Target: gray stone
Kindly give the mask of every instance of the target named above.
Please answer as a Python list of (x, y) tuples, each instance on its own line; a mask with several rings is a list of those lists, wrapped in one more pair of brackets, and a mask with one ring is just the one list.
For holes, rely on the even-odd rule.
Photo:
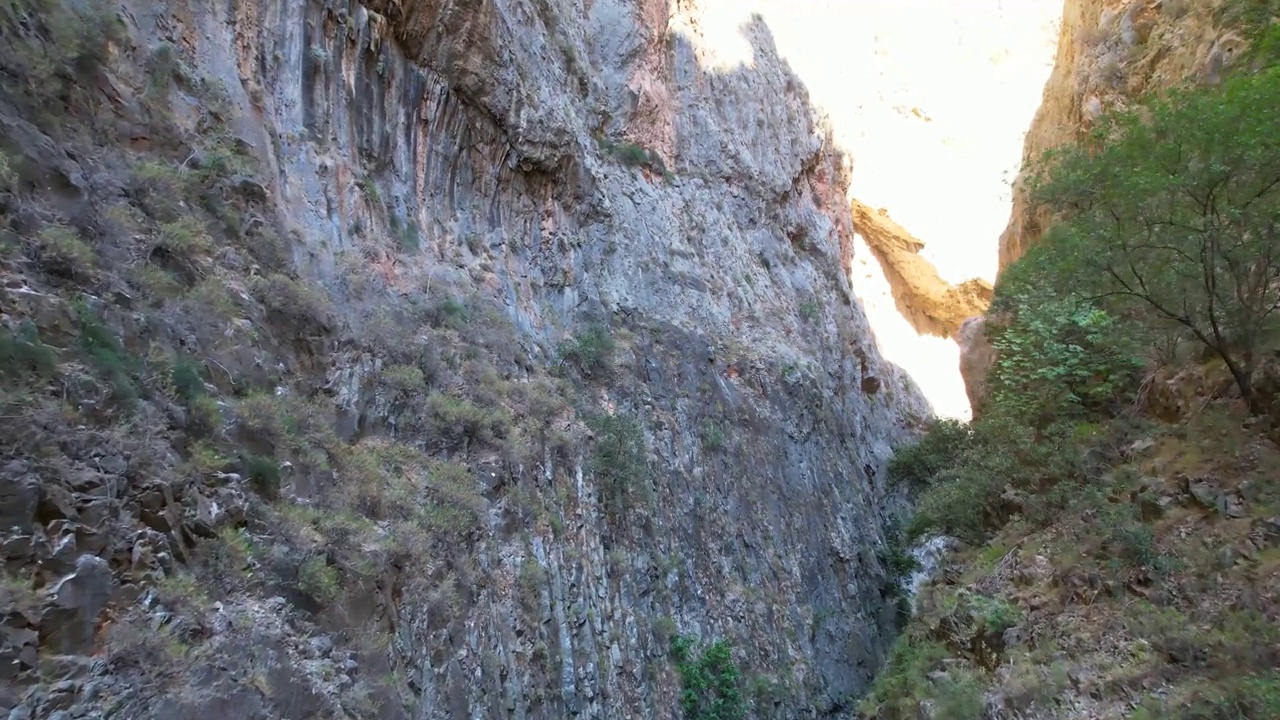
[(41, 616), (40, 631), (42, 643), (60, 654), (83, 654), (92, 651), (98, 621), (110, 598), (113, 582), (113, 576), (107, 563), (99, 557), (83, 554), (76, 562), (75, 570), (57, 581), (51, 588)]
[(110, 455), (99, 459), (98, 466), (103, 472), (114, 475), (122, 475), (126, 473), (129, 467), (127, 460), (123, 457), (116, 455)]
[(9, 474), (9, 470), (25, 469), (25, 464), (10, 463), (5, 472), (0, 475), (0, 530), (18, 529), (22, 531), (29, 531), (36, 516), (36, 512), (41, 496), (39, 479), (31, 475), (13, 476)]
[(332, 639), (328, 636), (316, 636), (309, 640), (310, 646), (315, 653), (322, 655), (328, 655), (333, 649), (334, 645)]

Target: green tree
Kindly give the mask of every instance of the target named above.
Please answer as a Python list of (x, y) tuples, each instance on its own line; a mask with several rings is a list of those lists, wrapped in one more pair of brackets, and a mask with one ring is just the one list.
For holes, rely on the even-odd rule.
[(1060, 288), (1067, 282), (1075, 292), (1151, 328), (1174, 323), (1221, 357), (1253, 413), (1262, 411), (1250, 380), (1280, 301), (1280, 134), (1275, 131), (1276, 110), (1280, 107), (1280, 68), (1259, 73), (1232, 78), (1218, 88), (1174, 92), (1103, 120), (1088, 142), (1051, 153), (1033, 176), (1032, 195), (1061, 218), (1044, 237), (1042, 253), (1034, 262)]
[(731, 647), (726, 640), (718, 640), (710, 644), (699, 654), (695, 652), (693, 639), (678, 634), (673, 640), (671, 651), (682, 683), (681, 706), (686, 720), (740, 720), (746, 716), (746, 705), (741, 693), (741, 672), (732, 657)]

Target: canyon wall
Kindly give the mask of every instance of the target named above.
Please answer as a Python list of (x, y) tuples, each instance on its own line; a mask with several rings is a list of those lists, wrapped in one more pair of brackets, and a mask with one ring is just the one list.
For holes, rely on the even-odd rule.
[[(668, 655), (673, 635), (730, 642), (754, 713), (763, 718), (839, 717), (866, 686), (894, 637), (898, 587), (883, 557), (896, 501), (883, 480), (891, 447), (921, 427), (930, 411), (908, 377), (882, 359), (848, 281), (853, 232), (846, 197), (851, 168), (759, 20), (741, 29), (754, 57), (735, 67), (710, 69), (696, 2), (651, 0), (177, 0), (108, 6), (106, 52), (72, 55), (46, 86), (6, 84), (0, 98), (5, 147), (4, 217), (17, 254), (5, 254), (2, 306), (15, 348), (58, 364), (14, 378), (27, 399), (7, 411), (3, 503), (6, 568), (3, 705), (23, 717), (236, 718), (678, 718), (680, 678)], [(57, 56), (60, 38), (91, 49), (99, 39), (51, 2), (33, 2), (0, 17), (16, 43), (4, 55), (6, 78)], [(130, 404), (128, 413), (105, 412), (102, 399), (67, 405), (72, 385)]]
[(1041, 105), (1024, 140), (1023, 171), (1014, 187), (1012, 214), (999, 243), (999, 267), (1003, 270), (1023, 254), (1044, 230), (1048, 217), (1029, 202), (1025, 185), (1026, 168), (1040, 160), (1047, 150), (1081, 139), (1102, 113), (1121, 108), (1153, 92), (1191, 82), (1217, 82), (1241, 55), (1245, 42), (1238, 32), (1240, 3), (1218, 0), (1191, 2), (1183, 0), (1065, 0), (1054, 67), (1044, 89)]

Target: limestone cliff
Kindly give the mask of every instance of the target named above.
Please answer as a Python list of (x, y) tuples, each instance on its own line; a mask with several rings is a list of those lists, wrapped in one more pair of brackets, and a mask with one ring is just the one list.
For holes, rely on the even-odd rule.
[[(1223, 0), (1189, 1), (1183, 0), (1065, 0), (1055, 63), (1043, 92), (1042, 103), (1024, 140), (1023, 167), (1038, 161), (1046, 151), (1081, 138), (1102, 113), (1119, 108), (1154, 91), (1190, 82), (1216, 82), (1241, 56), (1245, 41), (1237, 31), (1241, 4)], [(1022, 176), (1014, 186), (1012, 215), (999, 243), (999, 263), (1001, 270), (1020, 257), (1045, 229), (1046, 215), (1029, 203)]]
[(933, 264), (919, 254), (925, 245), (891, 219), (885, 209), (875, 210), (855, 199), (851, 204), (856, 230), (865, 240), (883, 267), (898, 309), (919, 333), (947, 337), (955, 336), (965, 319), (984, 313), (993, 296), (992, 286), (984, 280), (976, 278), (954, 286), (942, 278)]
[(755, 58), (731, 70), (706, 69), (697, 2), (646, 0), (247, 0), (111, 4), (100, 17), (54, 0), (23, 0), (0, 10), (3, 246), (0, 499), (6, 581), (0, 600), (0, 706), (28, 717), (166, 718), (677, 718), (680, 680), (667, 655), (672, 635), (731, 642), (759, 714), (787, 718), (834, 716), (867, 684), (892, 638), (897, 588), (882, 555), (892, 503), (882, 476), (891, 447), (928, 413), (910, 380), (881, 358), (846, 277), (853, 233), (845, 199), (850, 170), (760, 21), (743, 28)]

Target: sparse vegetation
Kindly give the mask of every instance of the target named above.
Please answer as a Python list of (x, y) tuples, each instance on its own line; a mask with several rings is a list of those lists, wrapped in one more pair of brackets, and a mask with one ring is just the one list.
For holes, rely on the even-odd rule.
[(95, 251), (82, 239), (77, 231), (65, 225), (55, 224), (44, 227), (33, 239), (34, 251), (37, 259), (52, 273), (69, 279), (90, 282), (96, 276), (98, 260)]
[(300, 590), (305, 593), (322, 606), (332, 603), (337, 597), (340, 591), (341, 578), (336, 568), (329, 565), (325, 557), (321, 555), (314, 555), (302, 562), (298, 569), (297, 583)]
[(646, 497), (648, 490), (648, 474), (643, 431), (637, 419), (632, 416), (620, 414), (600, 414), (588, 419), (588, 425), (595, 434), (594, 444), (589, 462), (589, 469), (597, 480), (601, 500), (607, 512), (616, 519), (624, 517), (634, 506), (637, 499)]
[(701, 424), (700, 431), (700, 435), (704, 449), (710, 452), (716, 452), (721, 450), (725, 447), (726, 441), (726, 435), (725, 424), (721, 422), (710, 420), (706, 420)]
[(661, 155), (657, 152), (630, 141), (619, 143), (615, 143), (606, 139), (600, 139), (600, 147), (628, 167), (644, 167), (668, 179), (672, 177)]
[(693, 639), (678, 634), (672, 640), (671, 654), (681, 679), (681, 706), (685, 720), (740, 720), (746, 716), (746, 705), (742, 695), (742, 683), (741, 672), (732, 657), (731, 646), (725, 640), (718, 640), (708, 645), (699, 652)]
[(608, 328), (599, 324), (592, 324), (587, 327), (575, 338), (563, 344), (559, 351), (561, 361), (571, 363), (587, 376), (599, 376), (607, 374), (611, 370), (616, 347), (616, 343)]

